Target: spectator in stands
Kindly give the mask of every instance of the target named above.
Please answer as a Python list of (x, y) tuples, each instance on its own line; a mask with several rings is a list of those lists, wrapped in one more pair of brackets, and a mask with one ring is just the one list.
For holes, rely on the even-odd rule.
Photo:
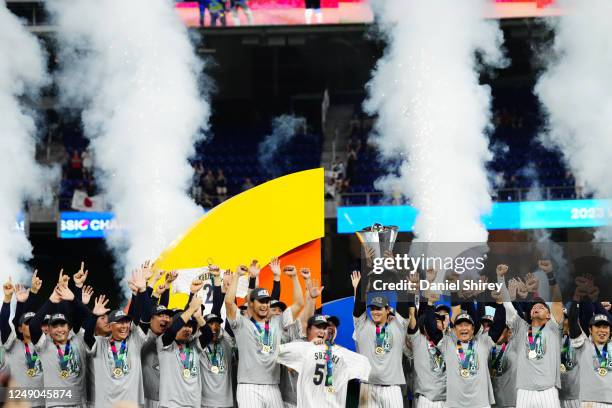
[(92, 178), (93, 164), (93, 158), (90, 152), (89, 148), (86, 148), (81, 155), (83, 172), (83, 177), (86, 181)]
[(194, 166), (194, 173), (192, 179), (192, 196), (196, 203), (200, 203), (202, 198), (202, 179), (204, 170), (202, 165), (203, 164), (199, 163)]
[(211, 196), (217, 195), (216, 194), (216, 181), (212, 171), (208, 170), (206, 174), (202, 180), (202, 186), (204, 194)]
[(249, 190), (255, 186), (251, 180), (251, 179), (247, 177), (244, 182), (241, 189), (243, 191)]
[(332, 167), (332, 178), (335, 180), (340, 180), (344, 178), (345, 173), (344, 164), (340, 159), (336, 158)]
[(346, 174), (345, 179), (348, 184), (354, 179), (356, 169), (357, 155), (356, 151), (351, 149), (348, 153), (347, 157), (346, 166)]
[(334, 200), (336, 197), (336, 181), (334, 178), (330, 177), (327, 181), (324, 187), (324, 195), (326, 200)]
[[(357, 136), (361, 134), (362, 130), (362, 123), (358, 113), (356, 112), (355, 112), (349, 124), (350, 126), (350, 132), (351, 136)], [(353, 138), (351, 142), (354, 140)]]
[(78, 150), (74, 150), (70, 158), (70, 165), (69, 178), (78, 180), (83, 178), (82, 163), (82, 159), (80, 154), (79, 154)]
[(216, 191), (218, 198), (219, 202), (223, 202), (226, 198), (227, 194), (227, 181), (225, 177), (222, 169), (218, 169), (216, 181)]
[(200, 203), (202, 207), (203, 207), (206, 209), (212, 208), (214, 206), (211, 198), (208, 194), (204, 193), (202, 197), (201, 203)]

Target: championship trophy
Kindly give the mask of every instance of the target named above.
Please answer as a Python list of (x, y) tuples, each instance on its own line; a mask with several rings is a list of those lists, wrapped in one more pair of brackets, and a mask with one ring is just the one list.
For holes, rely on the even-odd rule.
[(374, 252), (373, 257), (382, 257), (386, 251), (392, 251), (396, 239), (398, 234), (398, 226), (386, 226), (376, 223), (371, 226), (367, 227), (360, 231), (356, 232), (356, 234), (363, 246), (371, 248)]

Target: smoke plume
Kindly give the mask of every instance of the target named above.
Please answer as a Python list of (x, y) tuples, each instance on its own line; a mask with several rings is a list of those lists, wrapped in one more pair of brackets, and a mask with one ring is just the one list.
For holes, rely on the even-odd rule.
[(305, 131), (306, 122), (305, 118), (292, 115), (281, 115), (273, 119), (272, 124), (272, 133), (266, 136), (260, 144), (258, 148), (258, 154), (260, 166), (273, 177), (279, 176), (282, 172), (283, 168), (283, 164), (288, 165), (283, 160), (278, 153), (281, 148), (289, 143), (298, 133), (301, 130)]

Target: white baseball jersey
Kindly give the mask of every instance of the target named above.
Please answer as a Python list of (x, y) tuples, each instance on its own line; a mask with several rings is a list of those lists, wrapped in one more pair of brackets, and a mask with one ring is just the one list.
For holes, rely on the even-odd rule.
[(297, 390), (298, 408), (326, 407), (335, 408), (344, 408), (346, 404), (346, 397), (348, 381), (354, 379), (367, 380), (371, 370), (370, 364), (367, 358), (337, 345), (332, 346), (332, 374), (331, 378), (332, 388), (326, 386), (327, 380), (326, 345), (316, 345), (310, 342), (292, 342), (281, 345), (278, 357), (279, 363), (291, 368), (299, 373)]

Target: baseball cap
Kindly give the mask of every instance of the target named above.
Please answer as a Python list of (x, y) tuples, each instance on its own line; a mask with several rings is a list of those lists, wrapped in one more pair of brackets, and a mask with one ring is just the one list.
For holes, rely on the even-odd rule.
[(19, 325), (26, 324), (31, 318), (35, 316), (35, 313), (33, 312), (27, 312), (20, 317), (19, 321)]
[(325, 315), (314, 315), (309, 318), (307, 323), (307, 327), (324, 325), (326, 326), (329, 324)]
[(374, 296), (370, 301), (368, 305), (368, 307), (373, 307), (371, 306), (383, 308), (390, 306), (389, 305), (388, 299), (384, 296)]
[(482, 315), (481, 321), (490, 321), (488, 322), (493, 323), (493, 316), (489, 315), (484, 315), (483, 317)]
[(262, 301), (268, 300), (268, 302), (271, 298), (271, 297), (269, 293), (266, 289), (257, 287), (253, 289), (250, 294), (250, 300), (252, 301), (257, 300), (261, 302)]
[(132, 317), (127, 314), (121, 309), (117, 309), (110, 312), (108, 319), (108, 322), (112, 324), (112, 323), (116, 323), (123, 320), (127, 320), (132, 321)]
[(206, 322), (207, 323), (215, 322), (215, 321), (221, 324), (222, 322), (223, 324), (223, 319), (219, 316), (215, 314), (211, 313), (204, 316), (205, 323)]
[(440, 304), (435, 307), (435, 312), (437, 313), (441, 311), (444, 311), (448, 313), (449, 315), (451, 312), (451, 311), (450, 307), (445, 304)]
[(49, 325), (59, 324), (64, 323), (68, 323), (68, 321), (64, 314), (60, 313), (55, 313), (57, 314), (52, 314), (49, 319)]
[(337, 316), (333, 316), (327, 315), (325, 316), (327, 320), (327, 321), (337, 327), (340, 325), (340, 321), (338, 317)]
[(155, 315), (160, 315), (165, 314), (171, 316), (173, 316), (178, 311), (175, 309), (168, 309), (166, 306), (162, 305), (157, 305), (154, 309), (152, 314)]
[(287, 309), (287, 305), (285, 303), (275, 299), (272, 299), (270, 303), (270, 307), (277, 307), (281, 309), (281, 311), (285, 311)]
[(455, 320), (455, 325), (458, 325), (460, 322), (465, 321), (466, 321), (474, 325), (474, 322), (472, 318), (469, 314), (465, 313), (461, 313), (463, 314), (459, 314)]
[(604, 314), (595, 314), (591, 319), (589, 323), (589, 326), (605, 324), (612, 327), (612, 324), (608, 316)]

